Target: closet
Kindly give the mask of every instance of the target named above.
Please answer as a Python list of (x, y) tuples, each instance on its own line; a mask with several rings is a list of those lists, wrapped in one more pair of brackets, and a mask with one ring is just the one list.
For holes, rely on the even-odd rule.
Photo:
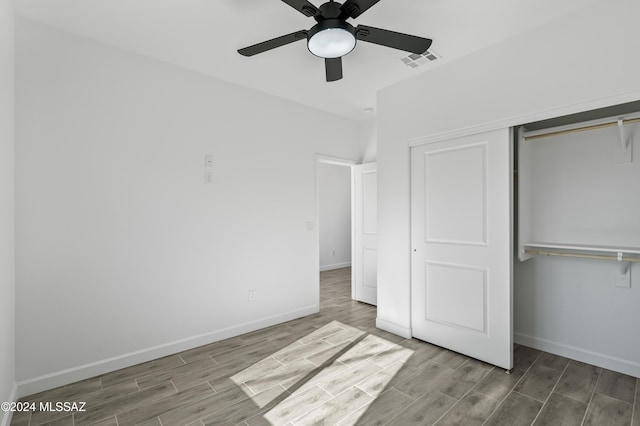
[(640, 102), (617, 106), (525, 125), (518, 128), (516, 136), (516, 164), (517, 212), (514, 218), (516, 222), (516, 261), (514, 265), (514, 342), (636, 376), (640, 376), (640, 319), (638, 314), (640, 307)]
[(524, 126), (520, 128), (518, 144), (519, 160), (519, 234), (518, 255), (522, 262), (536, 255), (570, 256), (613, 261), (622, 277), (615, 277), (617, 286), (630, 287), (630, 262), (640, 262), (640, 162), (637, 158), (640, 154), (640, 112), (551, 128), (529, 131)]

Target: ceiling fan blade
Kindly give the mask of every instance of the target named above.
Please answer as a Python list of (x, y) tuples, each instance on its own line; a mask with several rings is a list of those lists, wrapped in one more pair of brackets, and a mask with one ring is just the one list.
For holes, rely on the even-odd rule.
[(247, 47), (238, 50), (238, 53), (244, 56), (252, 56), (273, 49), (292, 43), (296, 41), (306, 39), (307, 37), (307, 30), (303, 30), (282, 36)]
[(342, 13), (341, 18), (345, 19), (349, 17), (356, 18), (365, 12), (371, 7), (376, 4), (380, 0), (347, 0), (341, 7)]
[(427, 51), (432, 44), (432, 40), (420, 37), (362, 25), (358, 25), (356, 29), (356, 38), (363, 41), (397, 49), (417, 54), (421, 54)]
[(318, 16), (320, 13), (319, 9), (312, 4), (306, 0), (281, 0), (285, 3), (289, 5), (300, 12), (306, 16), (311, 17)]
[(327, 82), (331, 82), (339, 80), (343, 77), (341, 56), (337, 58), (325, 58), (326, 80)]

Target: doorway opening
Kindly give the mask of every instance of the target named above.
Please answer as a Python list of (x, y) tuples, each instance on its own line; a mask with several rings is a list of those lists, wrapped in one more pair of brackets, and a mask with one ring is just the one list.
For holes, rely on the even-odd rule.
[(318, 180), (318, 219), (319, 241), (319, 272), (351, 267), (352, 263), (352, 223), (352, 184), (351, 165), (331, 163), (319, 161), (317, 172)]
[(317, 166), (317, 212), (318, 234), (318, 273), (351, 267), (351, 298), (372, 305), (377, 305), (377, 172), (375, 163), (359, 164), (346, 160), (324, 157), (318, 157)]
[[(352, 169), (357, 163), (356, 161), (333, 157), (317, 155), (316, 168), (316, 213), (318, 252), (318, 266), (316, 270), (316, 274), (318, 281), (318, 297), (320, 297), (320, 291), (319, 284), (320, 272), (337, 271), (342, 268), (351, 268), (353, 258), (353, 226), (353, 174)], [(353, 299), (355, 294), (353, 277), (350, 273), (351, 279), (351, 294)]]

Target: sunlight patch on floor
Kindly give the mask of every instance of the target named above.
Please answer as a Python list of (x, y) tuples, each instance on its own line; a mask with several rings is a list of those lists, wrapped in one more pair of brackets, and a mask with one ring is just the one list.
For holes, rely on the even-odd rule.
[(310, 423), (330, 413), (340, 416), (339, 410), (350, 409), (341, 418), (348, 424), (353, 424), (385, 389), (414, 351), (338, 321), (332, 321), (236, 374), (231, 378), (251, 399), (257, 406), (264, 410), (260, 415), (271, 424), (279, 425), (296, 420), (295, 425)]

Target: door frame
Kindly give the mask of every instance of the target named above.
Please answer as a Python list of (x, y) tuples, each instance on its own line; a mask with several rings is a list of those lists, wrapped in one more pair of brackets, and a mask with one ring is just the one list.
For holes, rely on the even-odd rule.
[(355, 299), (355, 283), (353, 277), (353, 268), (355, 249), (354, 245), (355, 231), (353, 224), (355, 220), (354, 211), (355, 194), (354, 193), (354, 179), (353, 166), (360, 164), (359, 161), (320, 154), (316, 154), (315, 165), (315, 238), (316, 243), (315, 258), (314, 283), (317, 290), (317, 305), (319, 311), (319, 294), (320, 290), (319, 283), (320, 266), (319, 235), (320, 231), (319, 226), (319, 210), (320, 206), (319, 193), (319, 164), (328, 164), (349, 167), (351, 176), (349, 185), (351, 189), (351, 261), (352, 265), (351, 284), (351, 298)]

